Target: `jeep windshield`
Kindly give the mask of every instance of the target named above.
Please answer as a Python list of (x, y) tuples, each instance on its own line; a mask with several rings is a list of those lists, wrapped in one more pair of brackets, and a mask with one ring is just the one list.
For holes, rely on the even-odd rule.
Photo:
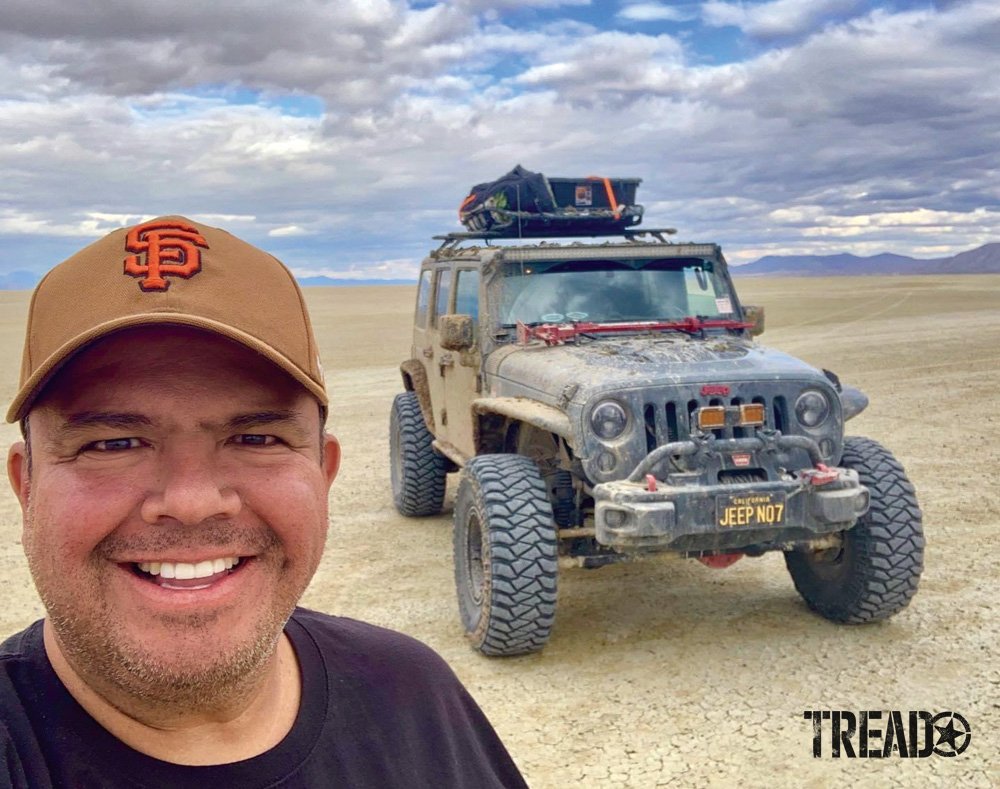
[(504, 272), (500, 322), (506, 329), (520, 322), (532, 327), (544, 324), (582, 323), (595, 324), (641, 322), (661, 323), (679, 321), (690, 318), (735, 320), (734, 303), (728, 283), (711, 260), (691, 258), (655, 258), (651, 259), (560, 261), (510, 264)]

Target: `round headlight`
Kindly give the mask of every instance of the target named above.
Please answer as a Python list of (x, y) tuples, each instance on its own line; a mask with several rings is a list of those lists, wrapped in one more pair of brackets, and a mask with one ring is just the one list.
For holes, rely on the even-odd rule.
[(822, 424), (830, 415), (831, 407), (828, 398), (822, 393), (815, 390), (807, 390), (798, 397), (795, 406), (796, 417), (801, 424), (808, 428), (815, 428)]
[(628, 419), (626, 411), (617, 401), (607, 400), (598, 404), (592, 411), (590, 421), (594, 432), (602, 439), (609, 440), (617, 438), (626, 430)]

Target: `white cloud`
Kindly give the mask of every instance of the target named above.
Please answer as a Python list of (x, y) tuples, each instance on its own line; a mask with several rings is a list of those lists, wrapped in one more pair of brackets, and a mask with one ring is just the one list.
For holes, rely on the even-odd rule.
[(645, 94), (653, 84), (667, 85), (685, 72), (683, 46), (669, 34), (653, 36), (612, 31), (597, 33), (563, 43), (552, 43), (539, 58), (542, 62), (526, 69), (516, 79), (518, 84), (535, 88), (545, 87), (557, 89), (561, 99), (582, 106), (599, 106), (605, 102), (618, 103), (620, 99)]
[(388, 280), (397, 279), (416, 279), (419, 274), (421, 259), (417, 258), (383, 260), (373, 263), (351, 263), (346, 268), (336, 269), (325, 267), (315, 267), (307, 269), (300, 269), (292, 268), (292, 272), (296, 277), (323, 276), (339, 280), (370, 279)]
[(631, 2), (622, 6), (617, 13), (617, 17), (625, 20), (637, 22), (672, 21), (677, 22), (686, 21), (694, 18), (696, 14), (689, 6), (668, 5), (662, 2)]
[(709, 0), (702, 6), (702, 16), (707, 25), (717, 27), (734, 26), (751, 35), (765, 38), (798, 35), (810, 32), (815, 29), (816, 22), (831, 15), (851, 11), (860, 5), (861, 0), (772, 0), (762, 3), (751, 3), (740, 0), (733, 2), (722, 0)]
[(309, 235), (310, 231), (297, 225), (288, 225), (280, 227), (274, 228), (268, 231), (267, 235), (271, 237), (279, 237), (300, 236)]
[(150, 215), (90, 215), (74, 221), (60, 221), (40, 214), (7, 209), (0, 212), (0, 235), (25, 236), (40, 236), (66, 238), (84, 238), (89, 239), (101, 237), (125, 224), (141, 222), (154, 217)]
[[(455, 209), (471, 184), (497, 177), (517, 163), (555, 175), (605, 174), (643, 177), (638, 199), (647, 205), (645, 225), (678, 225), (683, 237), (717, 240), (738, 250), (883, 244), (901, 252), (949, 246), (954, 252), (1000, 235), (1000, 217), (984, 208), (1000, 204), (1000, 81), (1000, 9), (985, 1), (896, 14), (884, 10), (838, 23), (830, 15), (851, 4), (713, 3), (714, 13), (735, 12), (747, 31), (795, 30), (801, 40), (757, 49), (753, 59), (706, 67), (687, 39), (598, 28), (535, 5), (540, 22), (529, 29), (515, 26), (517, 16), (474, 14), (488, 3), (442, 4), (414, 11), (402, 3), (242, 4), (241, 9), (119, 3), (117, 15), (96, 7), (91, 21), (71, 3), (14, 1), (0, 22), (0, 234), (4, 239), (92, 237), (141, 215), (219, 216), (218, 223), (267, 246), (302, 270), (369, 271), (386, 259), (398, 271), (422, 257), (433, 233), (459, 229)], [(321, 117), (296, 114), (282, 104), (286, 97), (310, 99), (324, 109)], [(227, 14), (232, 18), (226, 28), (208, 26)]]
[(458, 4), (471, 11), (494, 12), (501, 10), (520, 10), (526, 8), (553, 8), (591, 5), (591, 0), (457, 0)]

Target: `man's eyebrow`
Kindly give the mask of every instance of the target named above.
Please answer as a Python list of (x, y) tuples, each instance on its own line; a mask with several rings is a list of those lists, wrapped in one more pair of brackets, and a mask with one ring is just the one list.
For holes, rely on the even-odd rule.
[[(146, 415), (130, 412), (84, 411), (70, 414), (64, 418), (63, 424), (57, 429), (57, 438), (62, 438), (90, 428), (108, 428), (116, 430), (128, 430), (153, 427), (155, 422)], [(290, 409), (278, 409), (249, 412), (238, 414), (221, 423), (202, 423), (202, 427), (208, 429), (222, 429), (228, 431), (236, 431), (280, 423), (289, 424), (307, 430), (300, 413)]]
[(291, 422), (297, 424), (301, 422), (301, 415), (293, 410), (269, 410), (240, 414), (233, 417), (225, 422), (224, 427), (228, 430), (237, 430), (282, 422)]
[(118, 429), (128, 429), (138, 427), (150, 427), (153, 423), (149, 417), (137, 413), (123, 412), (85, 411), (71, 414), (65, 417), (63, 425), (59, 429), (58, 433), (68, 433), (91, 427), (106, 427)]

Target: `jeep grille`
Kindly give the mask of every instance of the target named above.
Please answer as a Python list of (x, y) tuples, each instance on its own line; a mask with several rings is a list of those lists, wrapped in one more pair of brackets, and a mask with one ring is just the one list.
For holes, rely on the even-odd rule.
[[(783, 432), (788, 431), (788, 401), (783, 395), (770, 396), (762, 394), (749, 396), (715, 397), (706, 398), (698, 396), (651, 401), (647, 400), (643, 405), (647, 452), (667, 443), (688, 439), (691, 433), (692, 416), (697, 409), (706, 406), (736, 406), (748, 403), (764, 404), (766, 417), (766, 427)], [(754, 427), (727, 427), (711, 431), (717, 438), (739, 438), (752, 436)]]

